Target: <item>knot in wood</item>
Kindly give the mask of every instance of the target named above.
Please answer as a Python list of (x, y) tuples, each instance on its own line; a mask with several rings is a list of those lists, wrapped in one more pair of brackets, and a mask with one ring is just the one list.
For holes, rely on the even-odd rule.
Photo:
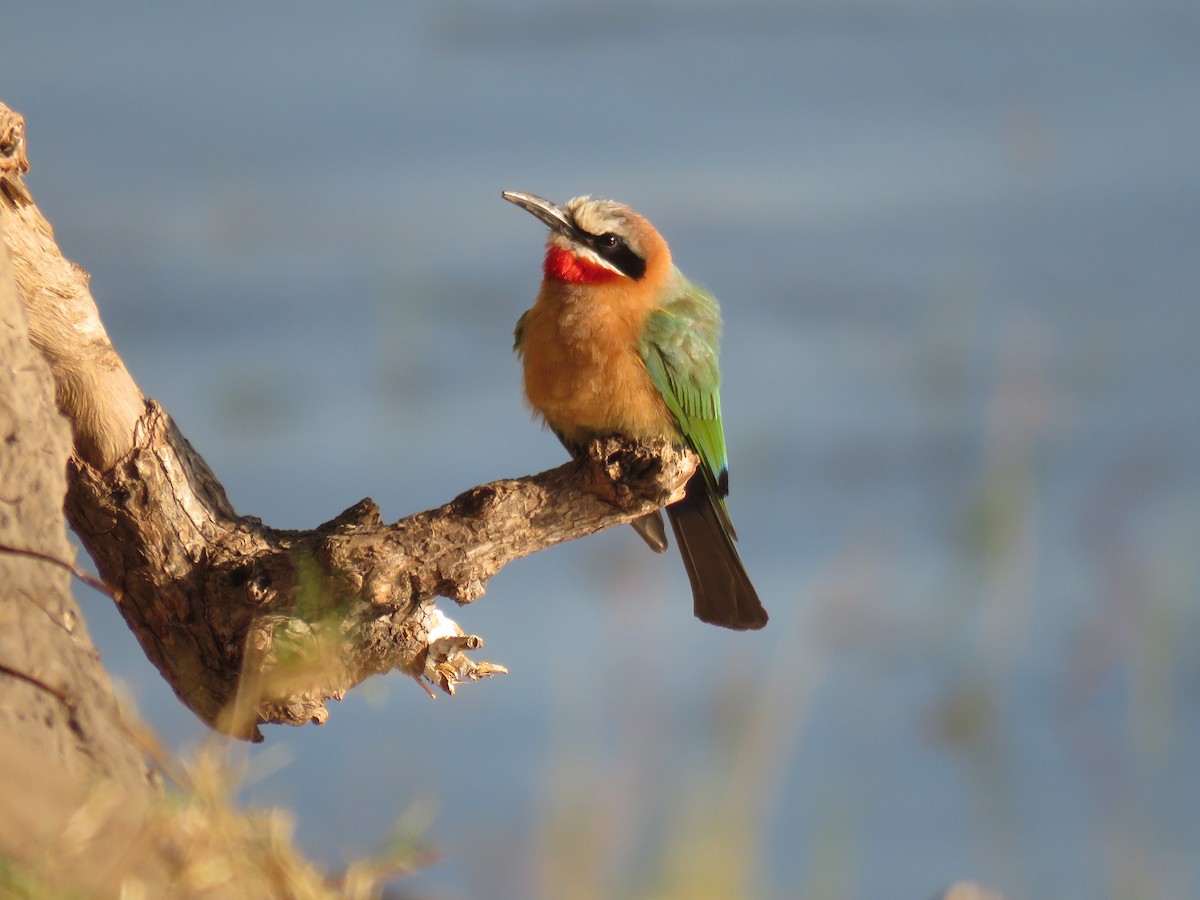
[(604, 501), (621, 509), (633, 508), (648, 499), (656, 499), (670, 493), (672, 486), (663, 481), (671, 475), (666, 470), (672, 454), (672, 443), (665, 438), (638, 440), (617, 436), (593, 441), (587, 447), (585, 463), (587, 469), (589, 490)]
[(270, 575), (253, 562), (246, 562), (236, 566), (228, 572), (225, 578), (227, 586), (235, 591), (241, 591), (251, 604), (260, 605), (268, 601), (273, 595), (271, 591), (272, 583)]
[(326, 530), (338, 532), (343, 532), (358, 528), (377, 528), (382, 525), (382, 517), (377, 504), (370, 498), (365, 498), (342, 512), (330, 521), (320, 526), (319, 530)]
[(450, 505), (456, 513), (465, 517), (474, 518), (479, 516), (496, 500), (497, 492), (493, 485), (480, 485), (461, 494), (452, 501)]

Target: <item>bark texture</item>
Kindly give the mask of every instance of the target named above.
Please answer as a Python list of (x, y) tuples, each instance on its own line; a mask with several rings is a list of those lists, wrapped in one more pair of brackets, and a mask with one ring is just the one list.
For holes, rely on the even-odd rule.
[(51, 370), (30, 344), (25, 313), (18, 298), (7, 251), (0, 245), (0, 598), (0, 761), (0, 798), (0, 822), (11, 824), (16, 813), (10, 802), (21, 795), (13, 781), (24, 768), (13, 761), (16, 755), (77, 778), (102, 777), (121, 785), (131, 799), (145, 799), (155, 793), (151, 777), (139, 751), (123, 729), (109, 681), (71, 592), (74, 551), (66, 536), (62, 512), (71, 442), (69, 425), (56, 408)]

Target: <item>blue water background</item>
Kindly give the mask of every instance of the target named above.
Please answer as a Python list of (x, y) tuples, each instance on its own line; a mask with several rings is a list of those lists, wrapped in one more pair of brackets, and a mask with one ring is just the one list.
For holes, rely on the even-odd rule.
[[(404, 4), (9, 4), (3, 15), (0, 99), (27, 116), (32, 190), (67, 254), (86, 267), (110, 335), (142, 388), (166, 407), (223, 481), (236, 508), (280, 527), (311, 527), (369, 494), (390, 519), (442, 503), (472, 484), (555, 466), (564, 453), (523, 409), (510, 329), (537, 289), (541, 227), (498, 196), (507, 187), (563, 200), (582, 192), (618, 198), (645, 212), (670, 240), (677, 263), (724, 302), (723, 395), (740, 547), (773, 619), (762, 634), (732, 635), (694, 622), (683, 568), (620, 529), (512, 564), (470, 609), (445, 608), (512, 674), (433, 702), (402, 677), (376, 679), (333, 707), (325, 728), (270, 729), (265, 745), (246, 751), (245, 803), (293, 809), (304, 850), (332, 868), (373, 849), (405, 808), (429, 809), (443, 861), (402, 884), (423, 897), (560, 897), (573, 877), (604, 895), (703, 896), (687, 875), (738, 866), (740, 890), (762, 897), (928, 897), (958, 878), (978, 879), (1011, 899), (1200, 896), (1200, 612), (1200, 6), (1175, 0), (1126, 2), (574, 3), (447, 1)], [(85, 611), (106, 662), (148, 721), (186, 754), (205, 734), (151, 669), (105, 597), (85, 594)]]

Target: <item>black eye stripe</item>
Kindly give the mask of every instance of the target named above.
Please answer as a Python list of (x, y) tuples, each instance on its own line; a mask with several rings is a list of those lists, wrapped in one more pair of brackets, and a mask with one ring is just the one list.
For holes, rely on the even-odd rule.
[(599, 235), (582, 234), (588, 246), (600, 256), (613, 265), (624, 274), (634, 279), (639, 279), (645, 274), (646, 262), (632, 250), (623, 238), (610, 232)]

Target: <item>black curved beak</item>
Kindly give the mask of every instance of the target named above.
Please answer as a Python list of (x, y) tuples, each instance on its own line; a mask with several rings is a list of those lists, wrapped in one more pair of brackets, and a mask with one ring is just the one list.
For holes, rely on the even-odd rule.
[(513, 203), (535, 216), (546, 224), (552, 229), (573, 238), (578, 238), (578, 230), (567, 214), (555, 204), (539, 196), (523, 192), (513, 191), (502, 191), (502, 197), (506, 200)]

